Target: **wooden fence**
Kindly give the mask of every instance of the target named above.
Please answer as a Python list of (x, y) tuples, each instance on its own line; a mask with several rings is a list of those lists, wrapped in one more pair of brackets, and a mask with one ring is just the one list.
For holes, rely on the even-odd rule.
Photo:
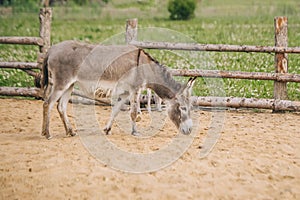
[(206, 51), (229, 52), (246, 52), (269, 53), (275, 53), (275, 70), (273, 73), (253, 72), (228, 71), (210, 70), (195, 70), (175, 69), (171, 70), (172, 74), (176, 76), (200, 77), (219, 78), (249, 79), (260, 80), (270, 80), (274, 81), (274, 99), (241, 98), (235, 97), (193, 97), (192, 100), (194, 105), (205, 106), (214, 106), (240, 108), (240, 107), (253, 108), (271, 109), (275, 111), (289, 110), (294, 111), (300, 111), (300, 101), (291, 101), (287, 100), (287, 82), (295, 82), (300, 83), (300, 74), (288, 74), (288, 53), (300, 53), (300, 47), (287, 47), (287, 17), (277, 17), (274, 19), (275, 33), (275, 46), (259, 46), (237, 45), (213, 44), (200, 44), (180, 43), (158, 42), (145, 42), (137, 41), (138, 31), (138, 19), (131, 19), (127, 20), (126, 29), (126, 42), (141, 48), (152, 49), (182, 50), (193, 51)]
[[(29, 75), (34, 77), (36, 81), (35, 81), (37, 86), (39, 81), (40, 76), (40, 72), (41, 71), (37, 72), (32, 69), (37, 69), (41, 70), (44, 57), (46, 53), (50, 46), (51, 23), (52, 13), (51, 8), (46, 7), (40, 9), (39, 18), (40, 24), (39, 37), (0, 37), (0, 44), (10, 44), (31, 45), (35, 45), (39, 46), (39, 49), (37, 58), (37, 62), (0, 62), (0, 68), (13, 68), (22, 70)], [(39, 88), (29, 88), (7, 87), (0, 87), (0, 95), (19, 96), (39, 97)]]
[[(269, 80), (274, 81), (274, 99), (239, 98), (237, 97), (192, 97), (193, 105), (206, 106), (215, 106), (239, 108), (241, 107), (252, 108), (257, 108), (272, 109), (275, 111), (285, 110), (300, 111), (300, 102), (287, 100), (287, 82), (300, 82), (300, 74), (288, 74), (288, 53), (300, 53), (300, 47), (287, 47), (287, 17), (278, 17), (274, 20), (275, 28), (275, 46), (257, 46), (235, 45), (211, 44), (195, 44), (179, 43), (157, 42), (143, 42), (137, 41), (137, 35), (138, 19), (133, 19), (127, 20), (126, 29), (126, 42), (137, 46), (141, 48), (198, 51), (240, 52), (275, 53), (275, 70), (273, 73), (253, 72), (224, 71), (214, 70), (193, 70), (171, 69), (172, 74), (176, 76), (194, 76), (216, 78), (254, 79), (255, 80)], [(39, 37), (0, 37), (0, 43), (5, 44), (14, 44), (35, 45), (39, 46), (38, 58), (36, 63), (30, 62), (0, 62), (0, 68), (14, 68), (22, 70), (38, 79), (41, 74), (32, 69), (42, 69), (42, 64), (45, 54), (50, 46), (50, 36), (52, 12), (51, 8), (46, 7), (41, 9), (39, 14), (40, 24), (40, 30)], [(40, 97), (39, 88), (0, 87), (0, 95)]]

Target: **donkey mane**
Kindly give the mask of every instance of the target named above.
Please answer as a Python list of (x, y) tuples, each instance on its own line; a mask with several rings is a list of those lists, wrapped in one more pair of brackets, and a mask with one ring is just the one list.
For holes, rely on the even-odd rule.
[[(151, 61), (158, 66), (158, 69), (161, 75), (163, 75), (163, 79), (168, 83), (168, 86), (172, 88), (173, 92), (177, 93), (178, 92), (182, 89), (183, 85), (175, 80), (174, 79), (172, 75), (168, 69), (168, 67), (162, 64), (151, 56), (150, 54), (146, 52), (142, 49), (140, 49), (150, 60)], [(150, 84), (150, 88), (152, 86), (153, 84)], [(165, 90), (164, 92), (166, 92)]]

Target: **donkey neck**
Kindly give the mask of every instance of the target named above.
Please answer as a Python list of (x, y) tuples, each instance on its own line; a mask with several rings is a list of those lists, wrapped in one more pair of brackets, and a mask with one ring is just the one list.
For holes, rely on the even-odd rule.
[(157, 62), (156, 61), (152, 61), (150, 65), (154, 76), (154, 78), (147, 82), (147, 87), (153, 90), (160, 98), (165, 99), (173, 99), (176, 95), (182, 88), (182, 84), (179, 83), (174, 80), (171, 74), (167, 69), (166, 67), (161, 65)]

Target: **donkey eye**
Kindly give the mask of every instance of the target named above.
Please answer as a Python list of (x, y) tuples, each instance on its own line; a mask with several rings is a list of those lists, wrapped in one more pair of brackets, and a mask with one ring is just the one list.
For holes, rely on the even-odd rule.
[(185, 107), (181, 107), (181, 110), (186, 111), (188, 109)]

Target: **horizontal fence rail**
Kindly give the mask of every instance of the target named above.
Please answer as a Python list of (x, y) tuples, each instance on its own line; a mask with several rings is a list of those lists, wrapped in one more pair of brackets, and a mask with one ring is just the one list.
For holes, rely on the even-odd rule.
[[(241, 107), (247, 108), (270, 109), (274, 109), (282, 111), (300, 111), (300, 102), (296, 101), (273, 99), (244, 98), (242, 97), (221, 97), (205, 96), (207, 97), (192, 96), (191, 101), (193, 106), (214, 107), (242, 108)], [(12, 96), (16, 96), (33, 97), (40, 98), (41, 96), (39, 88), (33, 88), (35, 87), (30, 88), (22, 87), (24, 88), (16, 87), (0, 87), (0, 95)], [(74, 98), (69, 101), (76, 103), (92, 104), (101, 105), (110, 105), (111, 103), (109, 99), (91, 99), (79, 91), (74, 90), (72, 94), (77, 96), (81, 98)]]
[(300, 102), (298, 101), (283, 100), (275, 99), (263, 99), (251, 98), (229, 97), (199, 97), (193, 96), (192, 98), (191, 96), (192, 104), (192, 105), (197, 106), (219, 107), (242, 108), (240, 107), (248, 108), (269, 109), (271, 109), (281, 111), (285, 110), (292, 111), (300, 111)]
[(39, 94), (40, 90), (39, 88), (33, 87), (0, 87), (0, 95), (11, 96), (17, 96), (30, 97), (34, 97), (39, 98), (40, 96)]
[(136, 46), (140, 48), (153, 49), (160, 49), (177, 50), (198, 51), (207, 51), (228, 52), (244, 52), (251, 53), (249, 52), (266, 53), (300, 53), (300, 47), (284, 47), (262, 46), (258, 46), (238, 45), (216, 44), (203, 44), (181, 43), (159, 42), (144, 42), (136, 41), (132, 40), (129, 44)]
[(172, 75), (177, 76), (198, 77), (219, 78), (243, 79), (264, 80), (269, 80), (287, 82), (296, 82), (300, 83), (300, 76), (299, 74), (279, 73), (274, 73), (254, 72), (248, 72), (234, 71), (214, 70), (200, 70), (196, 69), (192, 70), (178, 69), (172, 69), (170, 70), (172, 74)]
[(25, 69), (39, 69), (38, 63), (34, 62), (0, 62), (0, 68), (8, 68)]
[(42, 46), (44, 43), (43, 39), (40, 37), (0, 37), (0, 43), (3, 44), (11, 44), (28, 45), (37, 45)]

